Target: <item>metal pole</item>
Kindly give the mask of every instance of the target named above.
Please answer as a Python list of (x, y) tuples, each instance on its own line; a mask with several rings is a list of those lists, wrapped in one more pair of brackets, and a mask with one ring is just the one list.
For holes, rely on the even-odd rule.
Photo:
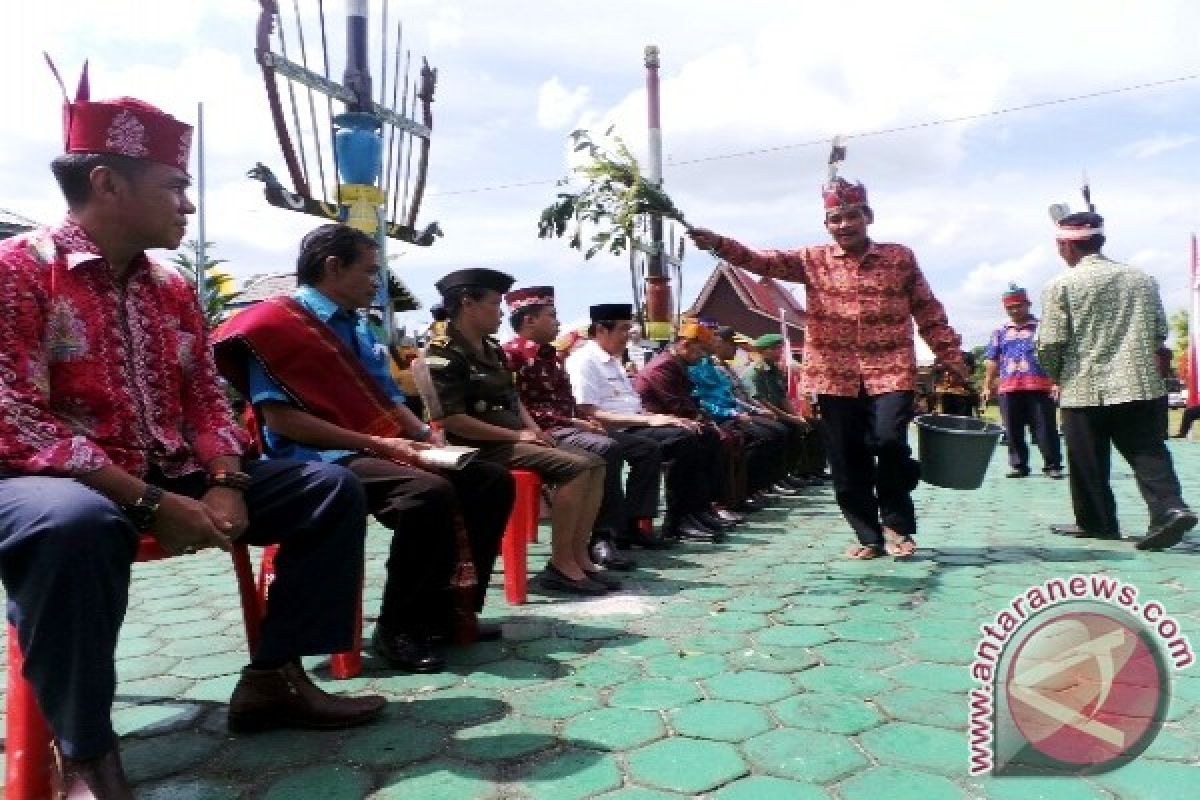
[(1200, 404), (1200, 376), (1198, 368), (1200, 364), (1200, 252), (1197, 245), (1197, 238), (1194, 233), (1191, 238), (1191, 296), (1188, 344), (1188, 394), (1187, 405), (1192, 406)]
[(202, 311), (207, 309), (207, 294), (205, 265), (206, 261), (206, 181), (203, 102), (198, 102), (197, 107), (197, 243), (195, 251), (196, 284), (199, 303)]
[[(663, 341), (671, 338), (672, 296), (669, 277), (664, 268), (663, 222), (660, 215), (654, 213), (650, 217), (651, 241), (647, 261), (647, 272), (645, 293), (647, 310), (646, 338)], [(644, 51), (648, 105), (648, 179), (657, 185), (662, 186), (662, 138), (660, 114), (659, 51), (656, 45), (647, 45)]]
[(368, 58), (368, 7), (367, 0), (347, 0), (347, 62), (343, 77), (344, 85), (357, 94), (357, 102), (350, 111), (371, 112), (371, 90), (372, 82)]

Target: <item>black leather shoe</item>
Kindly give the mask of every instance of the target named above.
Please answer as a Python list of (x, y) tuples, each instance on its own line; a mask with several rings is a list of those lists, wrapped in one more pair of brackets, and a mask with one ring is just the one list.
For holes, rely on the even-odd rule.
[(721, 507), (713, 507), (710, 513), (727, 522), (731, 522), (735, 524), (739, 524), (745, 521), (745, 516)]
[(51, 797), (55, 800), (85, 800), (92, 797), (101, 800), (134, 800), (134, 795), (124, 771), (115, 741), (114, 747), (102, 756), (85, 760), (76, 760), (63, 757), (56, 742), (52, 745), (53, 759), (51, 782)]
[(682, 540), (710, 543), (714, 543), (723, 538), (720, 534), (702, 525), (693, 516), (687, 516), (676, 522), (668, 523), (665, 527), (668, 536)]
[(623, 571), (630, 571), (636, 568), (636, 561), (621, 553), (613, 541), (606, 537), (594, 536), (589, 547), (589, 552), (593, 562), (610, 570)]
[(1057, 524), (1051, 526), (1051, 532), (1057, 535), (1079, 539), (1120, 540), (1120, 533), (1092, 532), (1074, 524)]
[(1024, 478), (1029, 476), (1030, 472), (1029, 468), (1011, 468), (1006, 474), (1006, 478)]
[(1185, 508), (1171, 510), (1165, 513), (1159, 523), (1150, 527), (1146, 536), (1137, 542), (1135, 547), (1140, 550), (1159, 550), (1171, 547), (1179, 543), (1185, 534), (1197, 525), (1198, 518), (1195, 512)]
[(729, 530), (735, 527), (738, 523), (727, 520), (710, 511), (702, 511), (692, 515), (697, 520), (702, 523), (705, 527), (717, 532)]
[(606, 586), (586, 576), (579, 579), (571, 578), (557, 568), (551, 563), (547, 564), (540, 576), (540, 583), (543, 588), (553, 591), (586, 596), (596, 596), (605, 594), (609, 591)]
[(782, 483), (791, 488), (797, 490), (801, 490), (807, 488), (812, 485), (808, 480), (802, 477), (793, 475), (790, 475), (783, 479)]
[(626, 547), (639, 547), (650, 550), (670, 549), (676, 545), (661, 532), (653, 530), (645, 531), (636, 527), (630, 527), (624, 536), (616, 538), (617, 544)]
[(430, 643), (423, 638), (404, 634), (389, 633), (378, 624), (372, 637), (372, 646), (376, 654), (391, 666), (404, 672), (425, 674), (441, 672), (445, 667), (444, 659), (434, 651)]
[(791, 497), (799, 494), (798, 489), (791, 487), (781, 480), (765, 489), (765, 493), (783, 497)]
[(748, 497), (735, 507), (736, 512), (755, 512), (763, 510), (765, 508), (765, 504), (758, 500), (752, 497)]
[(591, 580), (602, 585), (609, 590), (619, 590), (622, 585), (620, 580), (609, 574), (604, 570), (591, 571), (585, 570), (585, 575)]

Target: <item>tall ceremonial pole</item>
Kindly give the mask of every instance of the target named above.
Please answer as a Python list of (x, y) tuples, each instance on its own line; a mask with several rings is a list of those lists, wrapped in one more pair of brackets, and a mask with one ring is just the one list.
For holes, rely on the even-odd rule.
[(1191, 240), (1190, 313), (1188, 331), (1188, 373), (1187, 388), (1188, 394), (1187, 405), (1192, 406), (1200, 404), (1200, 358), (1200, 252), (1197, 245), (1197, 237), (1193, 233)]
[[(648, 249), (645, 285), (646, 327), (644, 334), (649, 340), (666, 341), (672, 339), (672, 302), (670, 280), (665, 268), (663, 233), (663, 223), (660, 215), (655, 214), (650, 217), (651, 242)], [(656, 185), (661, 186), (663, 181), (662, 168), (662, 137), (660, 111), (659, 52), (657, 45), (647, 45), (644, 52), (648, 106), (648, 178)]]
[(347, 41), (346, 66), (343, 75), (343, 84), (355, 94), (356, 102), (347, 104), (348, 111), (335, 117), (335, 156), (340, 182), (338, 188), (340, 202), (347, 207), (346, 223), (375, 237), (378, 244), (377, 254), (382, 280), (376, 303), (383, 309), (383, 320), (387, 343), (392, 343), (395, 325), (389, 289), (390, 271), (387, 265), (386, 209), (385, 196), (379, 185), (383, 159), (382, 120), (375, 114), (372, 99), (372, 83), (368, 55), (368, 0), (347, 0)]

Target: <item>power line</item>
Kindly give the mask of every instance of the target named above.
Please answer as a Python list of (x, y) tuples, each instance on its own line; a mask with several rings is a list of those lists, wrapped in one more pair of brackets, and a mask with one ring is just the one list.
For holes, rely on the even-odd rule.
[[(1200, 78), (1200, 72), (1176, 77), (1013, 106), (965, 115), (943, 118), (843, 135), (847, 139), (875, 137), (999, 116), (1126, 93), (1146, 90), (1193, 80)], [(671, 166), (686, 166), (716, 161), (748, 157), (827, 144), (830, 137), (755, 149), (684, 159), (668, 159), (666, 163)], [(450, 196), (472, 194), (557, 184), (561, 178), (524, 181), (480, 187), (431, 193), (438, 196)]]

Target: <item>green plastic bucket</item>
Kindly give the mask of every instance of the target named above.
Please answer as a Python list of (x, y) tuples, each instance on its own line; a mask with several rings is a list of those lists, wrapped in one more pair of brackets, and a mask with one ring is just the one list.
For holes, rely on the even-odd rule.
[(922, 479), (928, 483), (943, 488), (966, 490), (978, 489), (982, 484), (997, 443), (1003, 432), (1003, 427), (972, 417), (932, 414), (917, 417), (915, 421), (918, 427), (918, 448)]

